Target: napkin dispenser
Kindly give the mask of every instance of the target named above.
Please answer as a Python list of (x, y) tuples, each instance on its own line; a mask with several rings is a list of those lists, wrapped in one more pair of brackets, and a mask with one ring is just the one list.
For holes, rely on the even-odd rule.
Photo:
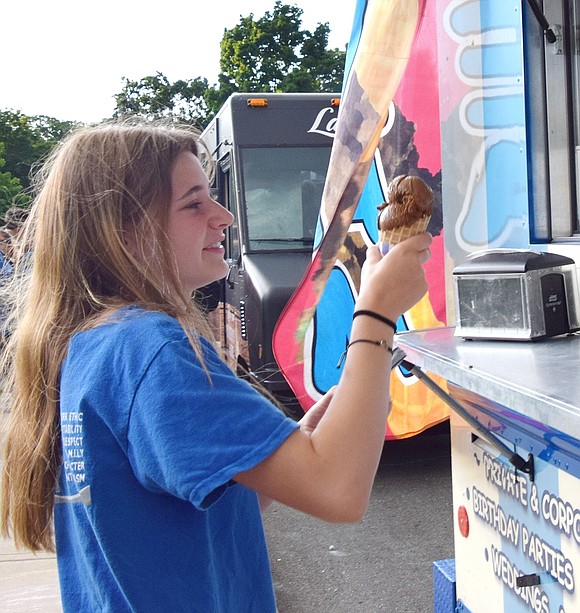
[(478, 252), (469, 257), (466, 262), (453, 268), (453, 278), (456, 321), (455, 335), (468, 339), (535, 340), (574, 332), (580, 329), (580, 300), (578, 292), (578, 281), (575, 263), (572, 259), (558, 254), (527, 250), (498, 249)]

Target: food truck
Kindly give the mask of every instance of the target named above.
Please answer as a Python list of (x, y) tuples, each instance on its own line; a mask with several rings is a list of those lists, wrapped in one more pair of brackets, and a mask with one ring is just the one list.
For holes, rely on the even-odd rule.
[(438, 85), (446, 307), (447, 325), (397, 334), (397, 346), (405, 353), (402, 367), (450, 407), (454, 538), (455, 559), (434, 562), (434, 596), (436, 613), (570, 613), (580, 611), (580, 455), (580, 357), (578, 268), (580, 264), (580, 1), (573, 0), (434, 0), (426, 17), (434, 19), (436, 67), (432, 75)]

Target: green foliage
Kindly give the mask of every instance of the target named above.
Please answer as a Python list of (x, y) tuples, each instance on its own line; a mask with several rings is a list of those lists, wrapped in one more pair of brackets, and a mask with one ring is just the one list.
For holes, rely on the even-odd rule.
[(192, 122), (201, 126), (207, 125), (208, 117), (208, 108), (204, 98), (208, 85), (207, 79), (198, 77), (190, 80), (179, 80), (171, 84), (163, 73), (157, 72), (156, 76), (147, 76), (137, 81), (132, 81), (127, 78), (123, 79), (124, 85), (122, 91), (115, 96), (116, 108), (114, 115), (116, 117), (135, 114), (144, 115), (153, 119), (173, 117)]
[(14, 205), (25, 206), (29, 203), (29, 199), (22, 190), (22, 186), (19, 179), (14, 177), (8, 172), (1, 172), (1, 170), (5, 165), (5, 160), (3, 156), (5, 148), (4, 144), (0, 142), (0, 218), (7, 209)]
[(25, 207), (29, 205), (30, 201), (30, 197), (23, 192), (19, 179), (15, 178), (8, 172), (0, 172), (0, 218), (7, 209), (13, 206), (18, 206)]
[(0, 141), (4, 146), (4, 171), (10, 173), (12, 177), (17, 178), (24, 189), (28, 188), (30, 184), (30, 175), (33, 165), (47, 154), (54, 146), (76, 123), (68, 121), (63, 121), (47, 116), (28, 116), (18, 111), (8, 110), (0, 110)]
[(313, 33), (300, 29), (303, 10), (296, 6), (290, 6), (276, 0), (272, 13), (266, 12), (262, 18), (255, 20), (253, 14), (241, 19), (239, 25), (225, 32), (221, 45), (219, 86), (216, 109), (213, 99), (210, 104), (213, 111), (217, 111), (219, 107), (233, 91), (254, 92), (328, 92), (340, 91), (344, 72), (345, 52), (337, 49), (327, 49), (329, 30), (328, 24), (319, 24)]

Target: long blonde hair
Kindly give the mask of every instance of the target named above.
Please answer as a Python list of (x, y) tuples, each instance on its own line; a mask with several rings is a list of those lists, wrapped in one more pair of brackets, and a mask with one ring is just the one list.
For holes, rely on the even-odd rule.
[[(184, 151), (191, 151), (205, 163), (206, 158), (195, 131), (173, 125), (133, 123), (109, 123), (77, 130), (62, 141), (45, 164), (36, 181), (38, 193), (25, 227), (14, 277), (9, 291), (14, 300), (8, 327), (10, 334), (3, 360), (4, 393), (12, 396), (9, 427), (6, 436), (2, 474), (0, 533), (12, 536), (16, 545), (30, 549), (54, 551), (52, 516), (57, 473), (60, 462), (59, 376), (70, 338), (77, 332), (95, 325), (121, 306), (138, 303), (143, 307), (168, 313), (180, 320), (198, 354), (197, 334), (212, 337), (204, 318), (180, 283), (170, 247), (164, 231), (171, 194), (171, 173), (176, 157)], [(159, 255), (149, 266), (131, 254), (122, 237), (127, 227), (136, 228), (145, 243), (154, 239)]]

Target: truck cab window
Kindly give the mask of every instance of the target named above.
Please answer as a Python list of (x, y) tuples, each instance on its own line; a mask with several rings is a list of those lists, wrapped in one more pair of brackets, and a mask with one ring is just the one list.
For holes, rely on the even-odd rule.
[(312, 247), (330, 152), (330, 147), (262, 147), (241, 149), (243, 176), (243, 192), (247, 216), (249, 247), (250, 251), (279, 250), (300, 250)]
[(550, 43), (532, 10), (524, 3), (524, 20), (525, 80), (528, 104), (527, 110), (529, 150), (528, 161), (530, 169), (531, 185), (532, 242), (569, 241), (580, 238), (579, 203), (580, 197), (580, 0), (553, 0), (542, 3), (542, 11), (557, 39)]

